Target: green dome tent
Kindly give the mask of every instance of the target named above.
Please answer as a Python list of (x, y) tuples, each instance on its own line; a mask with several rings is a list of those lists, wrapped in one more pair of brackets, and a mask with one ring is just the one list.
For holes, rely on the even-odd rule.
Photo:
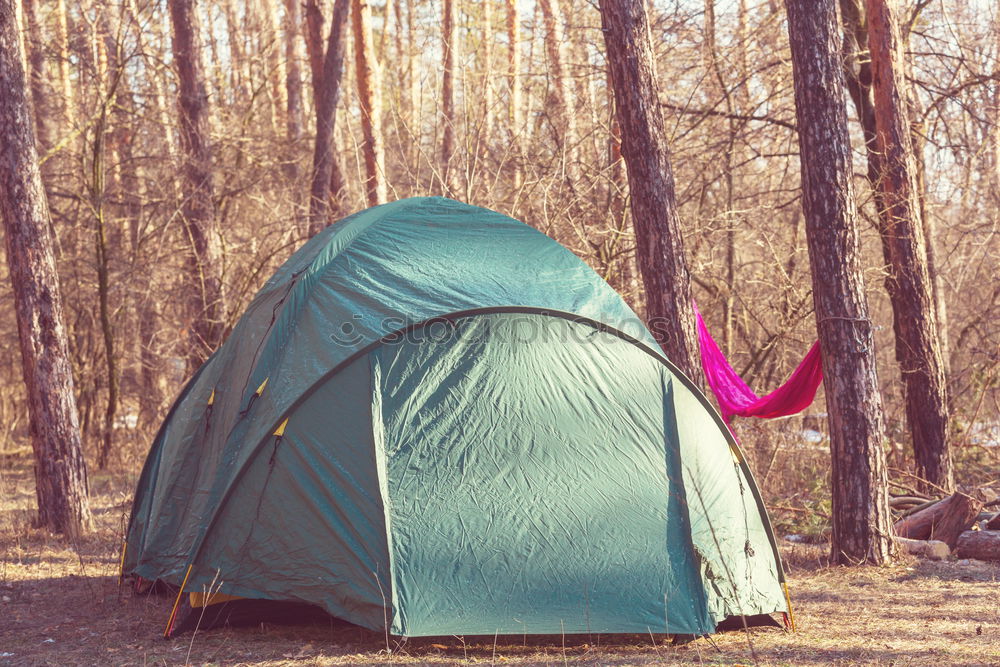
[(178, 587), (254, 599), (310, 603), (359, 626), (403, 636), (654, 632), (706, 634), (728, 617), (786, 611), (781, 563), (756, 486), (730, 433), (702, 395), (673, 367), (621, 297), (577, 257), (541, 232), (498, 213), (441, 198), (416, 198), (364, 210), (325, 230), (300, 248), (260, 290), (227, 340), (187, 384), (158, 433), (139, 480), (126, 539), (122, 572)]

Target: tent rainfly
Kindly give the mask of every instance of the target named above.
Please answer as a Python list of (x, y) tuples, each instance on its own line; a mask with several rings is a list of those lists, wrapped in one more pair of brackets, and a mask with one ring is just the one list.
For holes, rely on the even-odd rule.
[(443, 198), (414, 198), (363, 210), (324, 230), (299, 249), (259, 291), (227, 340), (188, 382), (157, 434), (138, 482), (123, 554), (123, 573), (180, 587), (195, 605), (209, 595), (312, 604), (356, 625), (401, 636), (592, 633), (709, 633), (728, 618), (788, 611), (781, 564), (759, 491), (733, 437), (703, 395), (664, 356), (647, 329), (611, 287), (572, 253), (539, 231), (501, 214)]

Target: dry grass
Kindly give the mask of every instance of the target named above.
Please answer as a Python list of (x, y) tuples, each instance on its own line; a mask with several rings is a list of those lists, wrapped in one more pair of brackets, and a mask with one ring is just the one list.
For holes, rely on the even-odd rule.
[[(384, 636), (347, 626), (325, 625), (216, 630), (167, 640), (159, 638), (172, 602), (166, 598), (119, 593), (116, 574), (121, 520), (128, 507), (125, 478), (101, 476), (93, 482), (98, 531), (81, 542), (72, 545), (29, 527), (34, 499), (30, 470), (22, 463), (0, 474), (0, 665), (206, 665), (458, 664), (462, 663), (527, 665), (556, 664), (622, 665), (631, 664), (754, 664), (746, 635), (733, 633), (674, 647), (661, 638), (608, 636), (577, 638), (547, 637), (522, 642), (522, 638), (441, 638), (392, 643), (388, 652)], [(800, 545), (786, 551), (799, 631), (793, 634), (775, 629), (753, 630), (752, 641), (760, 665), (1000, 665), (1000, 564), (907, 561), (888, 568), (825, 568), (821, 547)]]

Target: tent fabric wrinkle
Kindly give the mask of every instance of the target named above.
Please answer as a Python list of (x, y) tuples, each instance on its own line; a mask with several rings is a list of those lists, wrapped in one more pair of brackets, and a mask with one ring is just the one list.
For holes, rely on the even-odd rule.
[(719, 404), (724, 419), (727, 423), (735, 416), (770, 419), (795, 414), (803, 410), (811, 404), (823, 379), (820, 345), (817, 340), (803, 359), (786, 381), (772, 392), (762, 397), (755, 394), (732, 367), (711, 335), (697, 306), (693, 305), (696, 316), (699, 344), (704, 375)]

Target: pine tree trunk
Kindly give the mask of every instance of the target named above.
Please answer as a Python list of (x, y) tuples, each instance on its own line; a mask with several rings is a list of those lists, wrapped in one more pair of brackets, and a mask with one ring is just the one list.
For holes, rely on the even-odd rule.
[(186, 185), (181, 212), (191, 248), (188, 271), (188, 322), (191, 344), (188, 353), (189, 371), (194, 371), (221, 342), (224, 332), (225, 304), (222, 279), (222, 251), (214, 200), (213, 163), (209, 129), (209, 107), (199, 40), (199, 23), (194, 0), (168, 0), (172, 26), (174, 58), (179, 80), (179, 102), (181, 117), (181, 141), (186, 156), (184, 172)]
[(13, 291), (34, 456), (39, 525), (74, 536), (90, 528), (91, 520), (88, 498), (86, 465), (83, 457), (71, 365), (63, 319), (59, 281), (56, 271), (48, 208), (38, 166), (33, 126), (13, 0), (0, 0), (0, 119), (0, 213), (3, 219), (6, 254)]
[(313, 236), (333, 221), (333, 215), (340, 212), (339, 193), (331, 193), (331, 180), (334, 174), (337, 158), (335, 138), (335, 120), (341, 89), (347, 21), (350, 7), (349, 0), (334, 0), (327, 45), (322, 74), (315, 96), (317, 113), (316, 122), (316, 131), (311, 188), (309, 236)]
[(609, 68), (614, 89), (616, 113), (622, 136), (622, 152), (627, 168), (630, 193), (630, 206), (636, 239), (638, 263), (646, 293), (646, 312), (648, 323), (667, 355), (688, 377), (697, 382), (701, 378), (689, 279), (675, 198), (674, 182), (663, 119), (658, 100), (657, 81), (646, 13), (642, 0), (601, 0), (600, 7)]
[[(867, 53), (869, 38), (861, 0), (840, 0), (844, 27), (845, 59), (848, 89), (864, 133), (868, 165), (868, 177), (877, 214), (883, 255), (890, 272), (886, 279), (886, 286), (892, 306), (897, 361), (903, 374), (908, 421), (910, 425), (919, 475), (939, 486), (949, 488), (951, 475), (950, 455), (947, 449), (946, 435), (947, 419), (940, 421), (942, 411), (947, 416), (946, 366), (939, 339), (937, 353), (932, 357), (939, 360), (940, 385), (910, 387), (910, 383), (918, 379), (919, 374), (907, 373), (905, 359), (913, 359), (911, 343), (904, 338), (904, 333), (921, 324), (908, 322), (906, 294), (897, 283), (896, 276), (900, 274), (894, 266), (901, 259), (898, 245), (908, 245), (905, 239), (895, 239), (897, 221), (892, 218), (895, 213), (891, 201), (897, 196), (890, 192), (890, 181), (886, 176), (885, 154), (879, 144), (875, 101), (873, 95), (873, 64)], [(928, 418), (939, 435), (938, 455), (920, 456), (927, 440), (924, 419), (913, 420), (911, 412), (922, 401), (934, 395), (943, 405), (930, 411)], [(933, 285), (931, 266), (930, 237), (923, 234), (925, 226), (921, 226), (922, 243), (926, 257), (924, 290)], [(928, 477), (928, 462), (934, 470), (943, 464), (947, 472), (944, 479)], [(904, 270), (901, 274), (919, 278), (922, 272), (917, 266), (915, 270)], [(931, 290), (928, 297), (935, 305), (941, 297)], [(944, 309), (938, 305), (932, 306), (934, 314), (943, 313)], [(938, 320), (930, 336), (944, 324)], [(919, 205), (913, 210), (920, 217)], [(919, 259), (919, 252), (912, 257)]]
[(881, 398), (878, 391), (873, 332), (864, 293), (856, 207), (853, 190), (851, 156), (835, 0), (786, 0), (791, 48), (807, 241), (812, 270), (813, 296), (824, 369), (824, 384), (828, 404), (832, 467), (832, 560), (842, 564), (883, 564), (891, 558), (893, 549), (887, 493), (887, 474), (882, 447), (883, 431)]
[(27, 26), (26, 45), (32, 105), (34, 113), (35, 133), (39, 152), (44, 154), (51, 146), (50, 126), (51, 107), (46, 71), (45, 40), (42, 31), (42, 18), (39, 6), (39, 0), (25, 0), (22, 4)]
[(948, 414), (947, 397), (936, 310), (929, 271), (925, 236), (920, 217), (919, 186), (907, 111), (906, 92), (900, 59), (900, 34), (894, 6), (885, 0), (867, 0), (868, 32), (876, 129), (875, 150), (882, 156), (876, 178), (881, 198), (879, 205), (880, 230), (889, 265), (886, 286), (893, 306), (897, 358), (903, 378), (908, 422), (912, 435), (918, 474), (933, 484), (950, 490), (954, 484), (947, 438)]
[(440, 175), (442, 186), (442, 194), (446, 196), (455, 196), (458, 188), (451, 164), (454, 151), (454, 78), (455, 44), (456, 0), (443, 0), (442, 13), (442, 37), (443, 49), (441, 102), (443, 127), (441, 144)]
[(381, 90), (379, 66), (375, 59), (371, 23), (371, 8), (368, 0), (352, 0), (351, 9), (355, 54), (356, 75), (361, 113), (361, 121), (364, 138), (362, 149), (365, 165), (365, 179), (364, 186), (369, 206), (374, 206), (385, 202), (387, 197), (386, 180), (384, 170), (384, 148), (381, 129)]
[[(323, 14), (316, 0), (306, 0), (307, 49), (311, 75), (313, 107), (318, 110), (318, 92), (322, 85), (325, 56), (324, 40), (322, 35), (324, 23)], [(347, 186), (342, 163), (340, 144), (336, 131), (332, 131), (330, 138), (330, 155), (332, 159), (329, 190), (330, 219), (335, 220), (345, 215), (344, 202), (347, 195)], [(336, 106), (333, 112), (336, 116)]]

